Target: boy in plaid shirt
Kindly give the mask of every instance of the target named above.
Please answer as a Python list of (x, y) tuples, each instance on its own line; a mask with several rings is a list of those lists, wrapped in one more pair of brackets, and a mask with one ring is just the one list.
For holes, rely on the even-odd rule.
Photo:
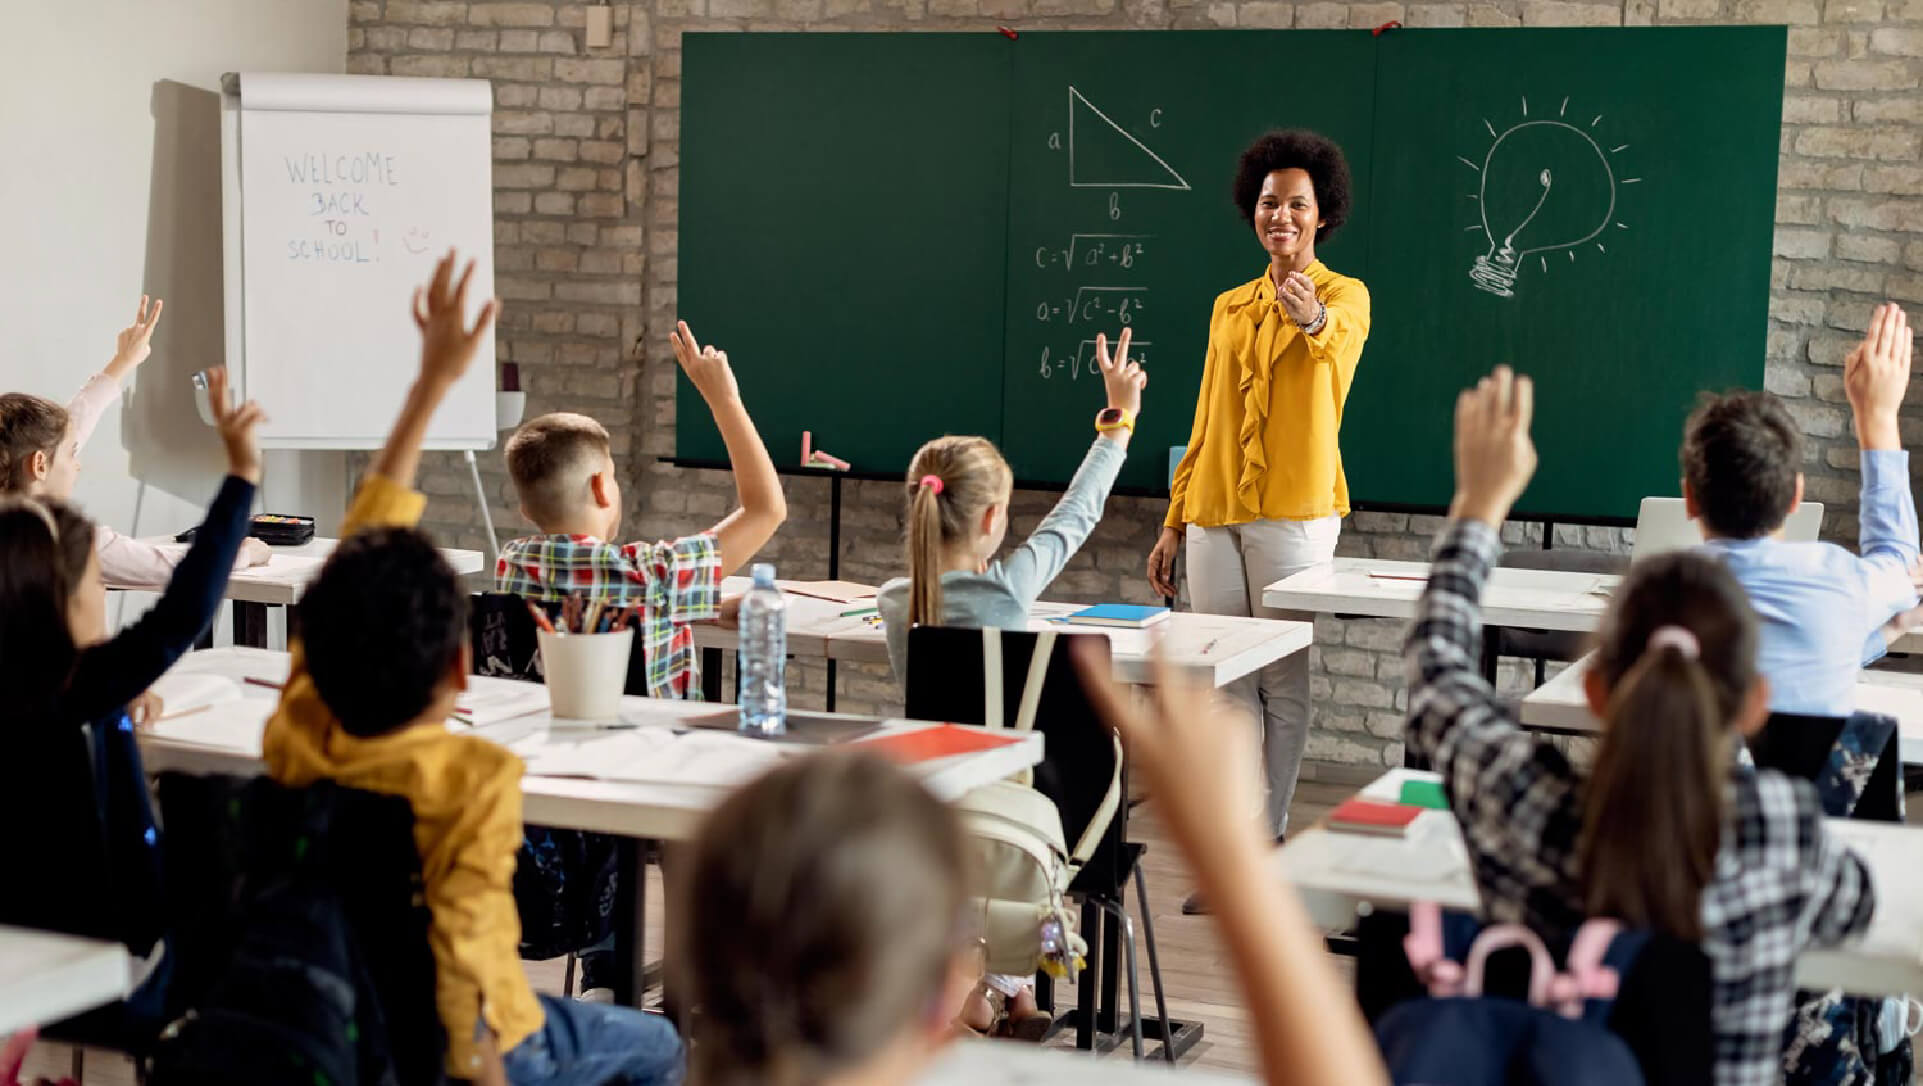
[(744, 407), (725, 352), (698, 345), (684, 321), (671, 336), (678, 361), (708, 405), (727, 448), (735, 476), (739, 507), (708, 531), (667, 542), (617, 542), (624, 508), (606, 430), (594, 420), (571, 412), (543, 415), (524, 424), (506, 444), (506, 459), (524, 514), (543, 534), (514, 540), (505, 547), (497, 565), (497, 588), (553, 608), (575, 592), (611, 607), (637, 607), (638, 638), (647, 664), (648, 696), (682, 698), (698, 695), (698, 667), (690, 624), (721, 617), (720, 580), (747, 563), (786, 518), (786, 507), (776, 470)]

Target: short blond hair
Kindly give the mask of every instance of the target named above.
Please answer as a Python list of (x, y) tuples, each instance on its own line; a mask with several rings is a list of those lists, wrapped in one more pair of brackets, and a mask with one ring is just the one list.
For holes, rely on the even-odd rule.
[(565, 520), (584, 510), (591, 498), (589, 481), (610, 453), (610, 438), (605, 428), (594, 419), (577, 413), (559, 412), (539, 416), (522, 424), (505, 446), (506, 464), (525, 513), (538, 524)]

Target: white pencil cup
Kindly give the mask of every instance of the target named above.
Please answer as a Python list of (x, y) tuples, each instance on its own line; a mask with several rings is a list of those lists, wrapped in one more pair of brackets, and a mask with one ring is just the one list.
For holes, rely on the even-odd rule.
[(538, 630), (537, 635), (553, 716), (558, 719), (600, 721), (617, 719), (626, 682), (634, 632), (631, 626), (612, 633), (571, 635)]

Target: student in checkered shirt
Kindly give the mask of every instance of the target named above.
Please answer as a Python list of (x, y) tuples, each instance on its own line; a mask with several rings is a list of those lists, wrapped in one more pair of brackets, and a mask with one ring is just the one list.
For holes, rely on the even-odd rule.
[(1720, 1086), (1780, 1081), (1783, 1037), (1791, 1016), (1795, 959), (1809, 944), (1833, 944), (1868, 928), (1875, 894), (1862, 860), (1828, 835), (1811, 784), (1737, 763), (1739, 742), (1768, 718), (1769, 685), (1756, 669), (1758, 622), (1738, 582), (1722, 563), (1707, 555), (1679, 552), (1640, 562), (1625, 579), (1604, 622), (1584, 692), (1604, 726), (1593, 766), (1580, 771), (1548, 740), (1524, 732), (1478, 671), (1481, 590), (1500, 553), (1499, 528), (1533, 472), (1537, 458), (1528, 432), (1533, 392), (1529, 381), (1500, 368), (1457, 402), (1455, 450), (1457, 490), (1404, 653), (1411, 679), (1408, 749), (1437, 768), (1462, 831), (1488, 920), (1525, 923), (1550, 938), (1567, 938), (1587, 916), (1604, 916), (1698, 942), (1713, 964), (1715, 1081)]
[(725, 352), (698, 345), (685, 321), (671, 334), (677, 360), (709, 407), (726, 446), (735, 477), (739, 507), (708, 531), (665, 542), (619, 542), (624, 505), (606, 430), (592, 418), (572, 413), (547, 414), (524, 423), (506, 444), (506, 460), (524, 514), (542, 533), (511, 541), (497, 563), (497, 588), (552, 606), (577, 592), (611, 606), (638, 606), (638, 640), (646, 657), (649, 697), (686, 698), (699, 692), (698, 667), (690, 623), (721, 618), (720, 580), (746, 564), (786, 519), (786, 505), (776, 470), (742, 402)]

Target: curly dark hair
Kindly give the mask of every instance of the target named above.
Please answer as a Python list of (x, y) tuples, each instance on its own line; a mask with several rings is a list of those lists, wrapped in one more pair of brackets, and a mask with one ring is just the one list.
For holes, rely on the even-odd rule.
[(366, 531), (341, 542), (294, 609), (309, 671), (320, 696), (348, 733), (361, 737), (381, 736), (414, 720), (428, 708), (440, 682), (458, 658), (467, 632), (468, 598), (455, 574), (428, 536), (412, 528), (389, 527)]
[(1772, 532), (1784, 522), (1794, 505), (1796, 479), (1802, 460), (1802, 440), (1796, 422), (1780, 399), (1766, 391), (1739, 391), (1720, 396), (1706, 395), (1686, 424), (1680, 456), (1682, 469), (1706, 526), (1717, 535), (1737, 539), (1754, 539)]
[(1333, 141), (1311, 130), (1272, 130), (1253, 142), (1240, 156), (1232, 189), (1232, 197), (1245, 223), (1252, 221), (1265, 178), (1276, 170), (1301, 169), (1309, 174), (1316, 197), (1320, 219), (1316, 241), (1327, 241), (1347, 219), (1352, 205), (1352, 184), (1350, 170), (1342, 150)]

